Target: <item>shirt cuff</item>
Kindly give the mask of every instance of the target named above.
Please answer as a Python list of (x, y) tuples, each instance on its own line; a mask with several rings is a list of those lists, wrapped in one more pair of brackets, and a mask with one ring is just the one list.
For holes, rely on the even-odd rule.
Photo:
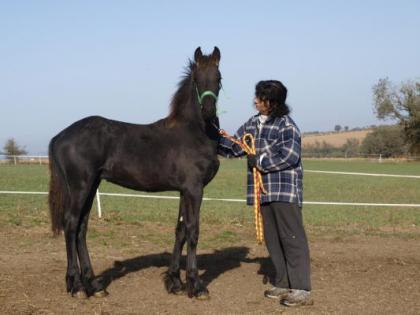
[(259, 155), (259, 160), (257, 162), (257, 168), (261, 171), (263, 172), (264, 170), (262, 166), (263, 160), (266, 156), (268, 154), (264, 153), (261, 153), (263, 154)]

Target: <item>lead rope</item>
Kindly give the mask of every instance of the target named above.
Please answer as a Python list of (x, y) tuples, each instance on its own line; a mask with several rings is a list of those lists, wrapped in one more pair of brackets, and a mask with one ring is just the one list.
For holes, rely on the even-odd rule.
[[(263, 234), (263, 226), (260, 205), (261, 196), (261, 192), (265, 194), (267, 193), (263, 185), (262, 176), (258, 169), (254, 166), (253, 170), (254, 194), (254, 210), (256, 233), (257, 244), (262, 244), (264, 239)], [(220, 129), (219, 132), (222, 136), (237, 144), (248, 154), (256, 154), (255, 140), (252, 134), (248, 133), (244, 134), (241, 141), (231, 136), (225, 131)], [(249, 140), (250, 145), (249, 146), (247, 140)]]

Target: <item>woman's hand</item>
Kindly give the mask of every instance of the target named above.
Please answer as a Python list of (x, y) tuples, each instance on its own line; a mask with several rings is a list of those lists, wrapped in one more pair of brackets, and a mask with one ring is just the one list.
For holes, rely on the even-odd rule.
[(221, 136), (228, 136), (228, 134), (225, 130), (221, 129), (218, 130), (218, 131)]
[(252, 169), (253, 168), (257, 166), (258, 156), (254, 154), (248, 154), (247, 157), (247, 161), (248, 167)]

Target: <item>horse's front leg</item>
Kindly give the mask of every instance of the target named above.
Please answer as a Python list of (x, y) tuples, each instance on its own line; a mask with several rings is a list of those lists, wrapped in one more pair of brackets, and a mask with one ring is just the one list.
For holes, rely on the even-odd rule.
[(185, 192), (184, 196), (185, 200), (185, 220), (187, 244), (187, 262), (186, 275), (188, 296), (191, 297), (195, 296), (200, 299), (207, 299), (209, 296), (209, 292), (199, 277), (198, 270), (196, 252), (199, 235), (199, 214), (203, 193), (203, 188), (197, 186)]
[(176, 237), (170, 266), (165, 278), (165, 286), (168, 292), (176, 294), (180, 293), (184, 290), (184, 286), (181, 280), (180, 275), (180, 261), (182, 253), (182, 250), (186, 240), (186, 228), (183, 215), (184, 211), (185, 204), (183, 194), (181, 193), (178, 219), (176, 229)]
[(66, 244), (67, 258), (67, 268), (66, 279), (67, 291), (73, 296), (81, 298), (87, 298), (87, 293), (82, 281), (78, 262), (77, 239), (77, 233), (79, 229), (81, 211), (85, 199), (85, 195), (83, 191), (73, 189), (71, 192), (69, 206), (64, 215), (64, 232)]

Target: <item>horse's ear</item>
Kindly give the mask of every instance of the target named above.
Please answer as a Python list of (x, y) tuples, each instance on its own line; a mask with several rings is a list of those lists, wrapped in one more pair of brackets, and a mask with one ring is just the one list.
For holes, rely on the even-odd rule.
[(199, 47), (195, 50), (194, 56), (194, 60), (198, 65), (203, 55), (201, 49), (201, 47)]
[(217, 46), (215, 46), (212, 54), (211, 58), (215, 63), (218, 67), (219, 64), (219, 60), (220, 62), (221, 55), (220, 51)]

